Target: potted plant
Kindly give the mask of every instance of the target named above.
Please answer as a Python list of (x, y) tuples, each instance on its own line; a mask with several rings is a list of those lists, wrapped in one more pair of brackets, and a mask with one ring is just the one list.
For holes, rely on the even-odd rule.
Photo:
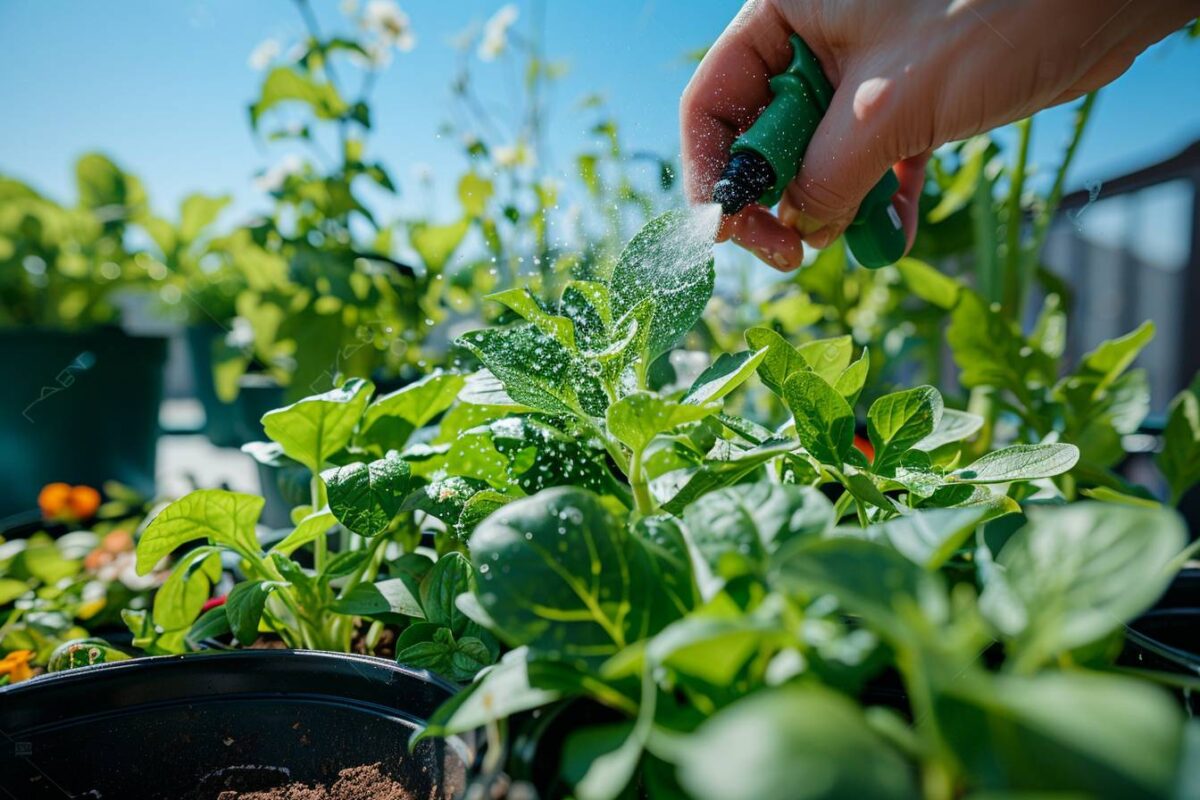
[(62, 206), (14, 179), (0, 179), (0, 346), (13, 364), (24, 365), (8, 375), (3, 410), (7, 422), (0, 437), (0, 455), (8, 466), (0, 493), (0, 516), (31, 508), (42, 485), (55, 481), (97, 486), (114, 479), (147, 494), (153, 494), (155, 454), (166, 344), (164, 337), (129, 335), (120, 326), (123, 302), (150, 289), (166, 277), (128, 251), (124, 237), (129, 223), (144, 212), (146, 200), (141, 184), (102, 155), (93, 153), (81, 157), (75, 166), (79, 199), (74, 207)]

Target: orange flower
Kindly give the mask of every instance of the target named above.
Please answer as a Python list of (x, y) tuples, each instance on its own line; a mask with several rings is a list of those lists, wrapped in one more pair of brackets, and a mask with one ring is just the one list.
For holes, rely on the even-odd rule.
[(101, 503), (100, 493), (94, 488), (82, 485), (73, 487), (70, 492), (67, 503), (74, 518), (80, 520), (87, 520), (92, 518), (98, 510)]
[(129, 532), (122, 529), (118, 529), (110, 532), (103, 539), (100, 546), (106, 553), (116, 554), (134, 550), (134, 544), (133, 538)]
[(29, 663), (34, 655), (33, 651), (23, 650), (17, 650), (11, 652), (0, 660), (0, 676), (7, 675), (12, 683), (27, 680), (33, 676)]
[(38, 494), (38, 504), (45, 518), (54, 518), (60, 516), (67, 507), (72, 490), (71, 485), (61, 482), (46, 484)]
[(38, 503), (45, 519), (66, 519), (78, 521), (85, 521), (91, 519), (99, 509), (101, 502), (101, 495), (95, 488), (83, 485), (73, 487), (66, 483), (56, 482), (45, 485), (38, 495)]

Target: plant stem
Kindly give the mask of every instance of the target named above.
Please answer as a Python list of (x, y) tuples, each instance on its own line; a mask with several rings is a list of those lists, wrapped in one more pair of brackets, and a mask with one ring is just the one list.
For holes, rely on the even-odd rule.
[(1033, 234), (1025, 257), (1032, 263), (1036, 263), (1049, 232), (1050, 225), (1060, 204), (1065, 186), (1065, 180), (1091, 116), (1098, 93), (1094, 91), (1086, 95), (1076, 111), (1072, 136), (1057, 172), (1053, 186), (1042, 211), (1035, 221)]
[(1019, 136), (1018, 152), (1011, 177), (1007, 212), (1005, 262), (1003, 281), (1002, 306), (1012, 320), (1020, 324), (1027, 290), (1021, 250), (1021, 237), (1023, 218), (1022, 198), (1032, 132), (1032, 118), (1027, 118), (1016, 123)]
[[(324, 573), (327, 557), (327, 534), (322, 534), (314, 541), (314, 566), (318, 574)], [(314, 472), (310, 481), (310, 511), (316, 511), (324, 505), (323, 488), (319, 475)]]
[(644, 515), (654, 514), (657, 509), (656, 505), (650, 493), (643, 465), (643, 451), (639, 449), (633, 452), (629, 464), (629, 479), (633, 491), (635, 506), (638, 512)]

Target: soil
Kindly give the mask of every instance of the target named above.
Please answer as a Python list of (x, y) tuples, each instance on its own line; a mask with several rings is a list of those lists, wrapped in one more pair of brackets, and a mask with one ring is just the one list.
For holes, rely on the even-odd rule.
[(400, 784), (383, 772), (380, 763), (348, 768), (340, 771), (336, 780), (328, 786), (313, 786), (301, 783), (293, 783), (266, 790), (243, 791), (229, 790), (220, 792), (215, 800), (415, 800), (414, 796)]

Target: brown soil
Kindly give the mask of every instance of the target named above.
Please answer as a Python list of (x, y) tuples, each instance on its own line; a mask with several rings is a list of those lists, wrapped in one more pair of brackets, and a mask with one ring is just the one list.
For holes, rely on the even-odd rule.
[(215, 800), (415, 800), (414, 796), (401, 785), (383, 772), (379, 763), (340, 770), (336, 780), (329, 786), (311, 786), (300, 783), (294, 783), (267, 790), (242, 791), (222, 791)]

